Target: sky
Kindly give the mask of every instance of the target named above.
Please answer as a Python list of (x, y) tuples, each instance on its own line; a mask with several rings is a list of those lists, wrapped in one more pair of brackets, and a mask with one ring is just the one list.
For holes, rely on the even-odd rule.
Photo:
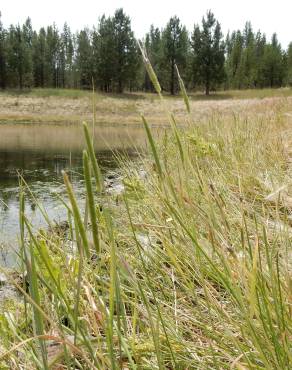
[(79, 30), (86, 26), (92, 27), (97, 24), (98, 17), (103, 14), (112, 15), (116, 9), (122, 7), (132, 20), (132, 27), (137, 37), (142, 38), (152, 24), (160, 28), (164, 26), (172, 15), (177, 15), (188, 30), (192, 31), (194, 23), (200, 23), (203, 16), (207, 10), (211, 9), (221, 24), (224, 35), (228, 30), (243, 29), (246, 20), (251, 22), (255, 31), (259, 29), (266, 34), (269, 39), (274, 32), (278, 33), (278, 38), (285, 49), (292, 40), (292, 24), (291, 20), (292, 10), (292, 0), (208, 0), (170, 0), (166, 1), (156, 0), (84, 0), (80, 1), (76, 0), (0, 0), (0, 9), (4, 26), (9, 26), (10, 24), (23, 23), (28, 16), (31, 18), (34, 30), (55, 23), (60, 29), (66, 21), (73, 31)]

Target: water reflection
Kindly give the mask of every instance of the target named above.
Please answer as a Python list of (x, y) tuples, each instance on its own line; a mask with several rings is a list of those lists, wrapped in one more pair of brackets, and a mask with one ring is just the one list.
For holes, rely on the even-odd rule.
[[(57, 197), (65, 193), (61, 172), (65, 170), (69, 173), (80, 204), (84, 203), (83, 194), (82, 161), (81, 154), (85, 144), (83, 140), (82, 128), (78, 126), (69, 126), (65, 127), (48, 125), (2, 125), (0, 129), (0, 262), (11, 265), (16, 258), (11, 253), (5, 254), (8, 245), (10, 249), (17, 246), (17, 237), (19, 230), (19, 175), (23, 176), (29, 187), (30, 191), (26, 191), (26, 208), (25, 213), (36, 229), (44, 225), (44, 220), (36, 204), (37, 200), (42, 203), (50, 219), (59, 222), (66, 217), (66, 210)], [(135, 155), (136, 150), (146, 143), (143, 130), (139, 128), (127, 129), (108, 128), (102, 127), (95, 130), (95, 146), (97, 157), (104, 173), (117, 168), (117, 163), (110, 148), (126, 153), (131, 156)]]
[[(0, 151), (4, 152), (7, 151), (21, 152), (30, 150), (35, 151), (43, 151), (61, 156), (65, 153), (80, 153), (85, 146), (85, 142), (83, 136), (82, 125), (74, 125), (66, 126), (47, 124), (49, 125), (41, 124), (42, 125), (32, 124), (27, 125), (21, 124), (9, 124), (0, 126)], [(114, 127), (100, 126), (95, 128), (95, 148), (97, 152), (112, 149), (123, 149), (132, 148), (135, 146), (140, 146), (145, 144), (145, 136), (142, 127)]]

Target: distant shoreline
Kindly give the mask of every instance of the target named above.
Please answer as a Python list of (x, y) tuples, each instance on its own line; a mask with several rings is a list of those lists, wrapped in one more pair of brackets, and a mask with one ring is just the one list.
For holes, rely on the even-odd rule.
[[(29, 124), (78, 125), (85, 121), (92, 124), (92, 92), (83, 90), (57, 89), (34, 89), (23, 93), (8, 90), (0, 93), (0, 124)], [(154, 127), (168, 127), (167, 117), (160, 107), (158, 96), (155, 94), (139, 92), (141, 93), (130, 93), (123, 95), (105, 94), (99, 93), (95, 94), (96, 116), (96, 125), (102, 126), (141, 127), (141, 118), (139, 114), (143, 113)], [(238, 106), (258, 104), (259, 99), (269, 99), (292, 98), (292, 89), (284, 88), (280, 89), (245, 90), (216, 92), (208, 97), (202, 94), (196, 93), (190, 94), (193, 119), (201, 120), (211, 115), (216, 111), (236, 111)], [(165, 95), (166, 108), (174, 111), (179, 125), (183, 127), (185, 125), (184, 108), (180, 95), (173, 96)]]

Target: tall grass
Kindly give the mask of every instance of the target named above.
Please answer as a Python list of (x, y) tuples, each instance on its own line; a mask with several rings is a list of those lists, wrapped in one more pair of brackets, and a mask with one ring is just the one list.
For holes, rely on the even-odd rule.
[[(280, 134), (285, 127), (279, 115), (268, 115), (265, 120), (259, 118), (247, 119), (236, 116), (227, 118), (218, 117), (204, 125), (190, 124), (188, 129), (179, 130), (170, 111), (171, 130), (166, 132), (163, 140), (155, 141), (145, 117), (143, 121), (149, 143), (149, 154), (140, 163), (124, 164), (125, 191), (118, 207), (110, 196), (102, 209), (95, 201), (95, 194), (103, 191), (104, 187), (86, 124), (85, 131), (87, 148), (83, 155), (85, 184), (90, 224), (84, 223), (76, 202), (73, 188), (65, 174), (64, 178), (70, 201), (68, 207), (71, 229), (71, 250), (65, 237), (41, 231), (34, 235), (25, 214), (23, 194), (21, 198), (21, 239), (24, 251), (28, 290), (20, 289), (26, 300), (26, 320), (22, 315), (24, 308), (21, 304), (16, 311), (0, 315), (1, 349), (0, 360), (1, 368), (150, 369), (286, 369), (292, 368), (291, 340), (292, 330), (291, 307), (291, 237), (289, 196), (281, 189), (290, 183), (287, 161)], [(188, 110), (188, 101), (180, 78), (183, 96)], [(29, 233), (29, 239), (24, 239), (24, 227)], [(141, 176), (141, 169), (146, 172), (146, 176)]]

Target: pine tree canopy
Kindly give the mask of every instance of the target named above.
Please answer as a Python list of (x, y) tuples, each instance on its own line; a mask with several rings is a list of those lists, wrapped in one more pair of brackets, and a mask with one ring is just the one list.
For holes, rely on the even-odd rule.
[[(91, 89), (93, 83), (100, 90), (105, 92), (144, 91), (155, 92), (152, 84), (144, 68), (137, 41), (132, 29), (130, 17), (121, 9), (117, 9), (112, 16), (101, 15), (93, 29), (85, 28), (73, 33), (66, 22), (60, 31), (55, 24), (35, 30), (29, 17), (23, 24), (11, 25), (6, 29), (3, 25), (0, 11), (0, 89), (13, 88), (21, 89), (28, 88), (72, 88)], [(149, 31), (141, 41), (144, 45), (148, 57), (156, 73), (163, 91), (175, 95), (179, 89), (176, 67), (188, 90), (204, 91), (207, 95), (219, 89), (236, 89), (292, 86), (292, 41), (285, 51), (275, 34), (268, 41), (265, 34), (259, 30), (255, 32), (250, 22), (246, 22), (242, 30), (233, 30), (224, 37), (219, 22), (210, 9), (202, 19), (201, 24), (195, 24), (190, 34), (177, 16), (172, 16), (162, 30), (151, 24)]]

